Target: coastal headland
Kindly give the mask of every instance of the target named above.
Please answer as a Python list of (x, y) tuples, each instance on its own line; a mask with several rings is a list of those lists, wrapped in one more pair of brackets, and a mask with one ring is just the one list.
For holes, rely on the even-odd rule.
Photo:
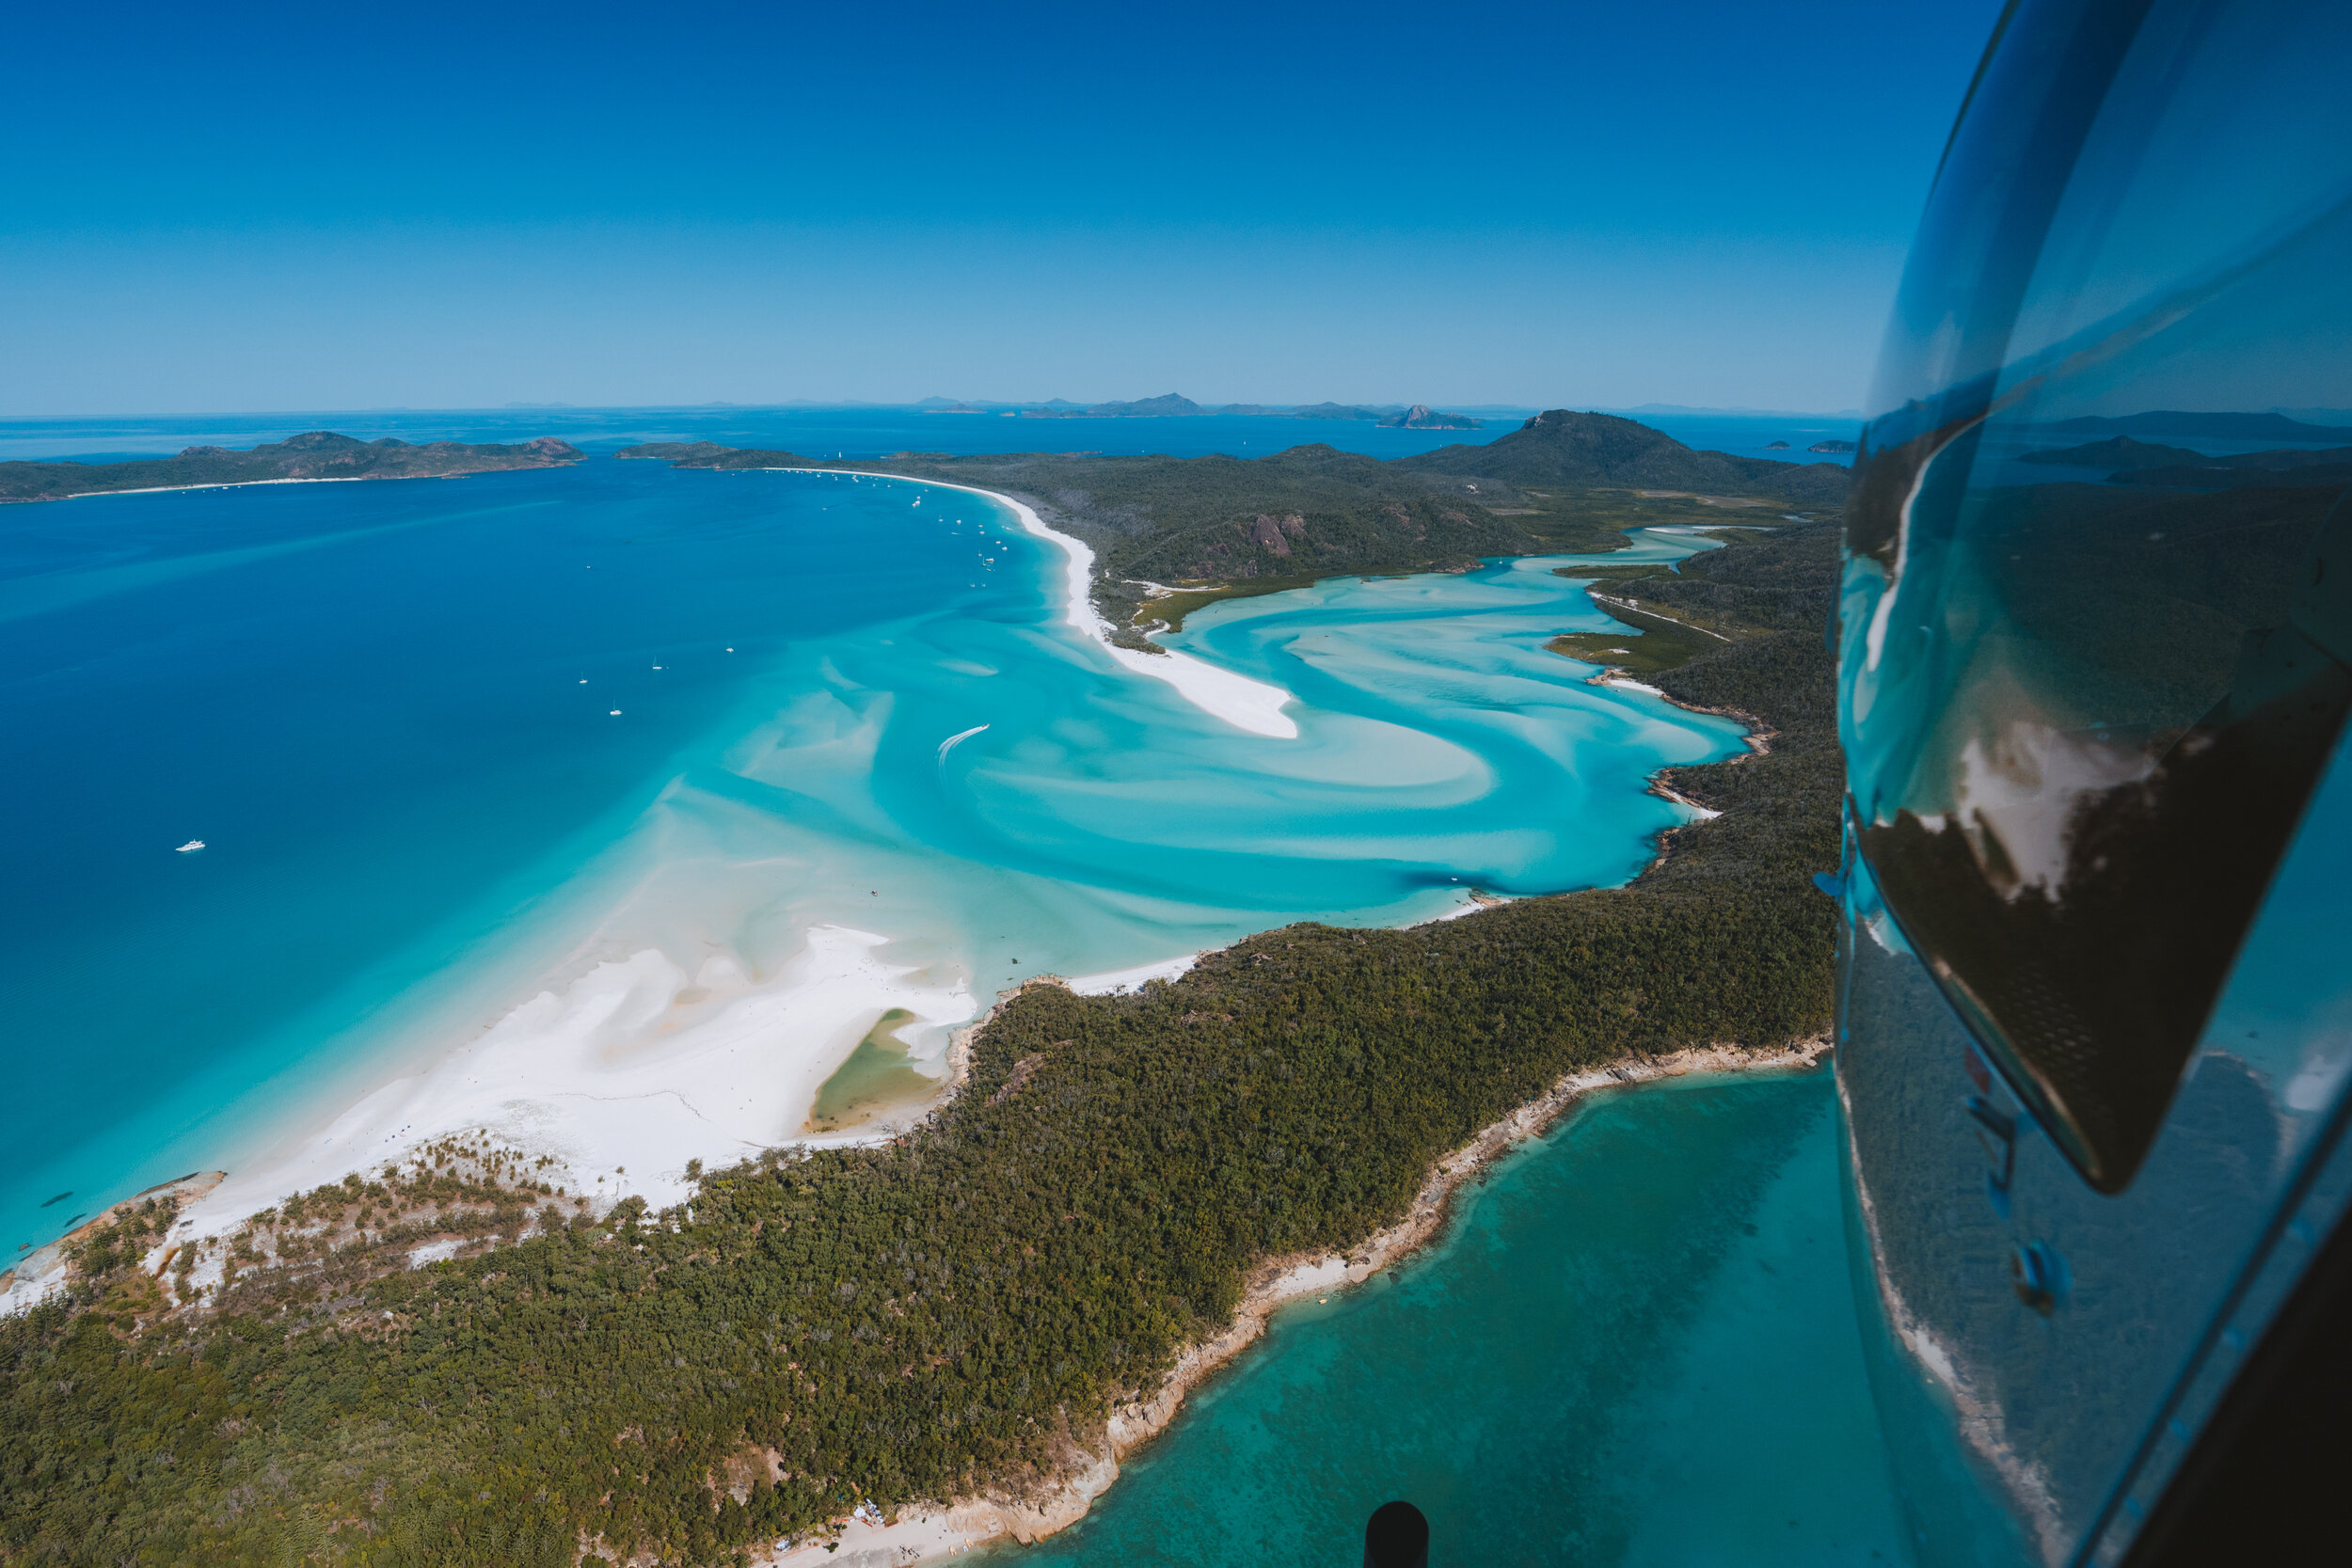
[(437, 441), (414, 445), (391, 437), (367, 443), (333, 432), (314, 431), (239, 451), (215, 446), (189, 447), (174, 457), (105, 463), (0, 461), (0, 502), (59, 499), (86, 496), (260, 483), (462, 476), (484, 472), (553, 467), (579, 461), (585, 454), (568, 443), (548, 436), (508, 445)]
[[(1778, 733), (1770, 752), (1661, 773), (1659, 783), (1713, 816), (1670, 832), (1663, 855), (1629, 886), (1521, 899), (1406, 930), (1290, 926), (1206, 955), (1182, 974), (1104, 995), (1034, 983), (1004, 998), (964, 1039), (964, 1088), (882, 1142), (771, 1150), (689, 1176), (679, 1201), (611, 1200), (554, 1180), (531, 1149), (453, 1135), (257, 1209), (199, 1247), (166, 1256), (178, 1205), (115, 1214), (79, 1236), (47, 1301), (1, 1323), (0, 1470), (0, 1508), (24, 1549), (137, 1537), (183, 1559), (263, 1557), (332, 1526), (387, 1541), (431, 1537), (442, 1561), (570, 1561), (583, 1541), (601, 1555), (716, 1562), (777, 1546), (865, 1548), (855, 1530), (961, 1518), (940, 1550), (992, 1532), (1033, 1535), (1076, 1513), (1209, 1369), (1231, 1360), (1287, 1291), (1330, 1288), (1427, 1240), (1452, 1186), (1583, 1090), (1662, 1071), (1802, 1058), (1829, 1015), (1829, 910), (1805, 879), (1836, 862), (1836, 762), (1820, 626), (1836, 576), (1832, 530), (1807, 519), (1608, 589), (1711, 636), (1645, 680), (1684, 706), (1755, 716)], [(1071, 611), (1108, 642), (1126, 584), (1145, 562), (1441, 571), (1464, 559), (1604, 543), (1629, 524), (1695, 518), (1692, 506), (1612, 485), (1379, 467), (1360, 483), (1313, 451), (1227, 479), (1222, 460), (1136, 460), (1056, 490), (1066, 458), (976, 459), (914, 466), (914, 477), (994, 490), (1069, 540)], [(170, 1466), (88, 1457), (159, 1451), (168, 1412)], [(58, 1358), (75, 1364), (72, 1408), (56, 1395)], [(300, 1434), (326, 1430), (368, 1436), (321, 1449)], [(1175, 657), (1127, 649), (1137, 667)]]
[(1438, 1161), (1406, 1218), (1338, 1251), (1262, 1259), (1250, 1272), (1246, 1290), (1223, 1333), (1184, 1347), (1155, 1390), (1113, 1408), (1104, 1425), (1101, 1450), (1073, 1456), (1056, 1485), (1019, 1498), (969, 1497), (932, 1508), (902, 1508), (898, 1518), (853, 1517), (834, 1536), (758, 1560), (786, 1568), (828, 1561), (858, 1562), (861, 1551), (891, 1554), (876, 1560), (910, 1563), (1009, 1537), (1026, 1545), (1081, 1520), (1119, 1477), (1120, 1461), (1165, 1431), (1195, 1390), (1228, 1367), (1263, 1336), (1275, 1310), (1289, 1303), (1357, 1286), (1414, 1258), (1442, 1235), (1455, 1192), (1521, 1143), (1546, 1133), (1586, 1096), (1697, 1073), (1807, 1070), (1820, 1066), (1831, 1051), (1827, 1034), (1769, 1051), (1724, 1046), (1696, 1048), (1565, 1075), (1548, 1091), (1486, 1128)]

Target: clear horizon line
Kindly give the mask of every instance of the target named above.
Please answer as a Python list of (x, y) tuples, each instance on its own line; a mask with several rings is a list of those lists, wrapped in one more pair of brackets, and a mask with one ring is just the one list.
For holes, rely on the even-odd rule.
[[(701, 402), (588, 403), (507, 401), (503, 403), (140, 410), (80, 410), (70, 412), (0, 412), (0, 421), (36, 420), (236, 418), (294, 415), (581, 412), (746, 410), (918, 409), (925, 402), (954, 402), (975, 409), (1037, 409), (1057, 402), (1080, 410), (1107, 403), (1148, 401), (1143, 399), (1105, 399), (1090, 404), (1064, 399), (943, 399), (933, 394), (921, 399), (896, 400), (802, 398), (755, 402), (714, 400)], [(1764, 408), (1742, 405), (1700, 405), (1652, 402), (1631, 404), (1570, 400), (1541, 403), (1425, 404), (1434, 411), (1499, 414), (1540, 413), (1554, 408), (1614, 414), (1651, 413), (1789, 419), (1862, 419), (1859, 409), (1818, 410)], [(1299, 403), (1254, 403), (1240, 399), (1202, 404), (1201, 407), (1250, 406), (1287, 410), (1318, 405)], [(1335, 399), (1323, 399), (1338, 406), (1373, 409), (1409, 408), (1413, 404), (1394, 401), (1342, 403)], [(1189, 419), (1197, 416), (1140, 416)]]

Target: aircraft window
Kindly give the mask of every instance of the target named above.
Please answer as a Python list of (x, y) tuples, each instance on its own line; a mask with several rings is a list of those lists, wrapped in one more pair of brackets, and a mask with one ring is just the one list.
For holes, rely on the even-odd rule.
[(1892, 913), (1951, 1004), (2092, 1186), (2122, 1191), (2146, 1155), (2241, 942), (2352, 704), (2352, 199), (2339, 149), (2352, 139), (2352, 96), (2313, 87), (2352, 59), (2352, 17), (2314, 3), (2076, 4), (2037, 50), (1998, 52), (1947, 158), (1902, 298), (1849, 515), (1842, 662), (1855, 835)]

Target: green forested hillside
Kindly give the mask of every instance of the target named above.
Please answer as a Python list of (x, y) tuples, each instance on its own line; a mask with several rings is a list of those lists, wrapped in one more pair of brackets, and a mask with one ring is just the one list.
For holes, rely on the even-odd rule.
[[(1147, 598), (1147, 582), (1186, 588), (1176, 615), (1210, 597), (1295, 586), (1330, 575), (1468, 569), (1480, 556), (1609, 549), (1628, 524), (1723, 514), (1688, 499), (1694, 493), (1824, 507), (1842, 504), (1849, 470), (1835, 464), (1800, 465), (1693, 451), (1653, 428), (1616, 417), (1551, 411), (1486, 445), (1447, 447), (1422, 456), (1384, 461), (1314, 443), (1255, 459), (1032, 452), (963, 456), (903, 451), (882, 460), (822, 464), (940, 480), (1009, 493), (1035, 506), (1049, 524), (1084, 539), (1098, 555), (1094, 596), (1123, 641), (1148, 647), (1134, 626), (1166, 614)], [(791, 452), (729, 449), (706, 442), (623, 448), (616, 456), (664, 458), (682, 467), (787, 467), (821, 466)]]
[[(1296, 927), (1258, 936), (1137, 995), (1083, 998), (1040, 984), (1009, 1000), (975, 1038), (970, 1083), (920, 1131), (886, 1147), (768, 1159), (704, 1176), (694, 1202), (657, 1215), (631, 1201), (597, 1218), (490, 1150), (443, 1148), (435, 1163), (324, 1191), (262, 1218), (207, 1310), (176, 1310), (133, 1260), (171, 1216), (135, 1213), (89, 1242), (72, 1299), (0, 1324), (0, 1563), (571, 1563), (584, 1540), (676, 1563), (727, 1563), (745, 1544), (819, 1527), (859, 1497), (891, 1504), (1023, 1485), (1097, 1434), (1108, 1402), (1156, 1383), (1182, 1343), (1222, 1325), (1255, 1259), (1350, 1243), (1402, 1215), (1434, 1159), (1577, 1068), (1719, 1040), (1770, 1047), (1827, 1025), (1832, 910), (1805, 879), (1836, 863), (1837, 774), (1818, 610), (1835, 577), (1831, 531), (1807, 525), (1710, 555), (1685, 583), (1629, 578), (1627, 590), (1705, 615), (1729, 640), (1651, 679), (1686, 703), (1751, 713), (1778, 733), (1771, 755), (1674, 772), (1675, 785), (1724, 814), (1674, 832), (1662, 861), (1629, 887), (1526, 900), (1408, 931)], [(396, 1265), (420, 1238), (442, 1233), (500, 1245), (413, 1271)], [(1201, 488), (1087, 503), (1214, 510), (1224, 470), (1204, 467)]]
[[(1441, 489), (1395, 465), (1316, 443), (1257, 459), (1038, 453), (955, 456), (903, 452), (888, 459), (824, 465), (933, 479), (1009, 493), (1035, 506), (1049, 524), (1085, 540), (1098, 556), (1094, 596), (1124, 641), (1145, 645), (1130, 626), (1147, 603), (1145, 582), (1205, 587), (1207, 595), (1295, 586), (1339, 573), (1466, 570), (1481, 557), (1537, 550), (1607, 548), (1613, 543), (1617, 506), (1586, 519), (1556, 498), (1541, 509), (1519, 500), (1501, 514)], [(617, 455), (664, 458), (682, 467), (818, 467), (817, 462), (792, 454), (700, 445), (625, 448)]]
[(881, 464), (874, 467), (1023, 494), (1092, 546), (1109, 576), (1166, 581), (1331, 575), (1354, 571), (1464, 568), (1480, 556), (1524, 552), (1539, 545), (1523, 528), (1438, 493), (1383, 461), (1315, 443), (1261, 458), (994, 455)]
[(1836, 506), (1844, 500), (1851, 471), (1836, 464), (1799, 464), (1691, 449), (1656, 429), (1621, 417), (1550, 409), (1488, 444), (1450, 446), (1422, 455), (1396, 460), (1396, 467), (1416, 473), (1482, 478), (1521, 486), (1561, 484), (1660, 488), (1774, 497), (1807, 505)]

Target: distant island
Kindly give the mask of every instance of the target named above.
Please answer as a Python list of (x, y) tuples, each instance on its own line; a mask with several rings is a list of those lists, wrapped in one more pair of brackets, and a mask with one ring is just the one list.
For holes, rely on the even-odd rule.
[(1021, 411), (1025, 418), (1094, 418), (1189, 417), (1206, 415), (1212, 411), (1179, 394), (1170, 393), (1142, 400), (1103, 403), (1079, 409), (1050, 407)]
[(1785, 440), (1775, 440), (1765, 444), (1764, 450), (1773, 450), (1782, 451), (1790, 450), (1790, 443)]
[(103, 493), (306, 481), (447, 477), (490, 471), (554, 467), (580, 461), (584, 454), (571, 444), (547, 436), (511, 446), (438, 441), (417, 446), (390, 437), (368, 443), (332, 432), (314, 431), (240, 451), (215, 446), (189, 447), (171, 457), (102, 464), (21, 461), (0, 462), (0, 502), (47, 500)]
[[(2280, 449), (2214, 457), (2192, 449), (2141, 441), (2121, 436), (2070, 448), (2029, 451), (2017, 458), (2020, 463), (2107, 469), (2107, 482), (2147, 487), (2207, 490), (2249, 488), (2307, 488), (2352, 484), (2352, 447)], [(2336, 434), (2326, 427), (2303, 426), (2304, 430), (2320, 434)], [(2248, 419), (2273, 419), (2277, 416), (2244, 416)]]
[(1857, 443), (1851, 441), (1832, 439), (1819, 442), (1806, 449), (1809, 452), (1823, 454), (1837, 454), (1853, 453), (1858, 451)]
[(2074, 467), (2094, 467), (2114, 470), (2178, 465), (2201, 465), (2211, 461), (2202, 453), (2191, 449), (2142, 441), (2121, 436), (2062, 449), (2034, 451), (2022, 454), (2017, 461), (2032, 464)]
[(1422, 430), (1439, 429), (1476, 429), (1482, 427), (1482, 421), (1461, 414), (1436, 412), (1422, 404), (1416, 404), (1403, 414), (1382, 419), (1377, 421), (1382, 427)]
[(1412, 429), (1481, 429), (1483, 421), (1464, 414), (1433, 411), (1428, 405), (1353, 405), (1327, 402), (1308, 405), (1270, 405), (1255, 404), (1203, 404), (1173, 392), (1152, 398), (1080, 404), (1056, 398), (1041, 404), (977, 404), (938, 397), (924, 398), (913, 405), (918, 412), (937, 414), (996, 414), (1025, 419), (1075, 419), (1228, 417), (1341, 420)]

